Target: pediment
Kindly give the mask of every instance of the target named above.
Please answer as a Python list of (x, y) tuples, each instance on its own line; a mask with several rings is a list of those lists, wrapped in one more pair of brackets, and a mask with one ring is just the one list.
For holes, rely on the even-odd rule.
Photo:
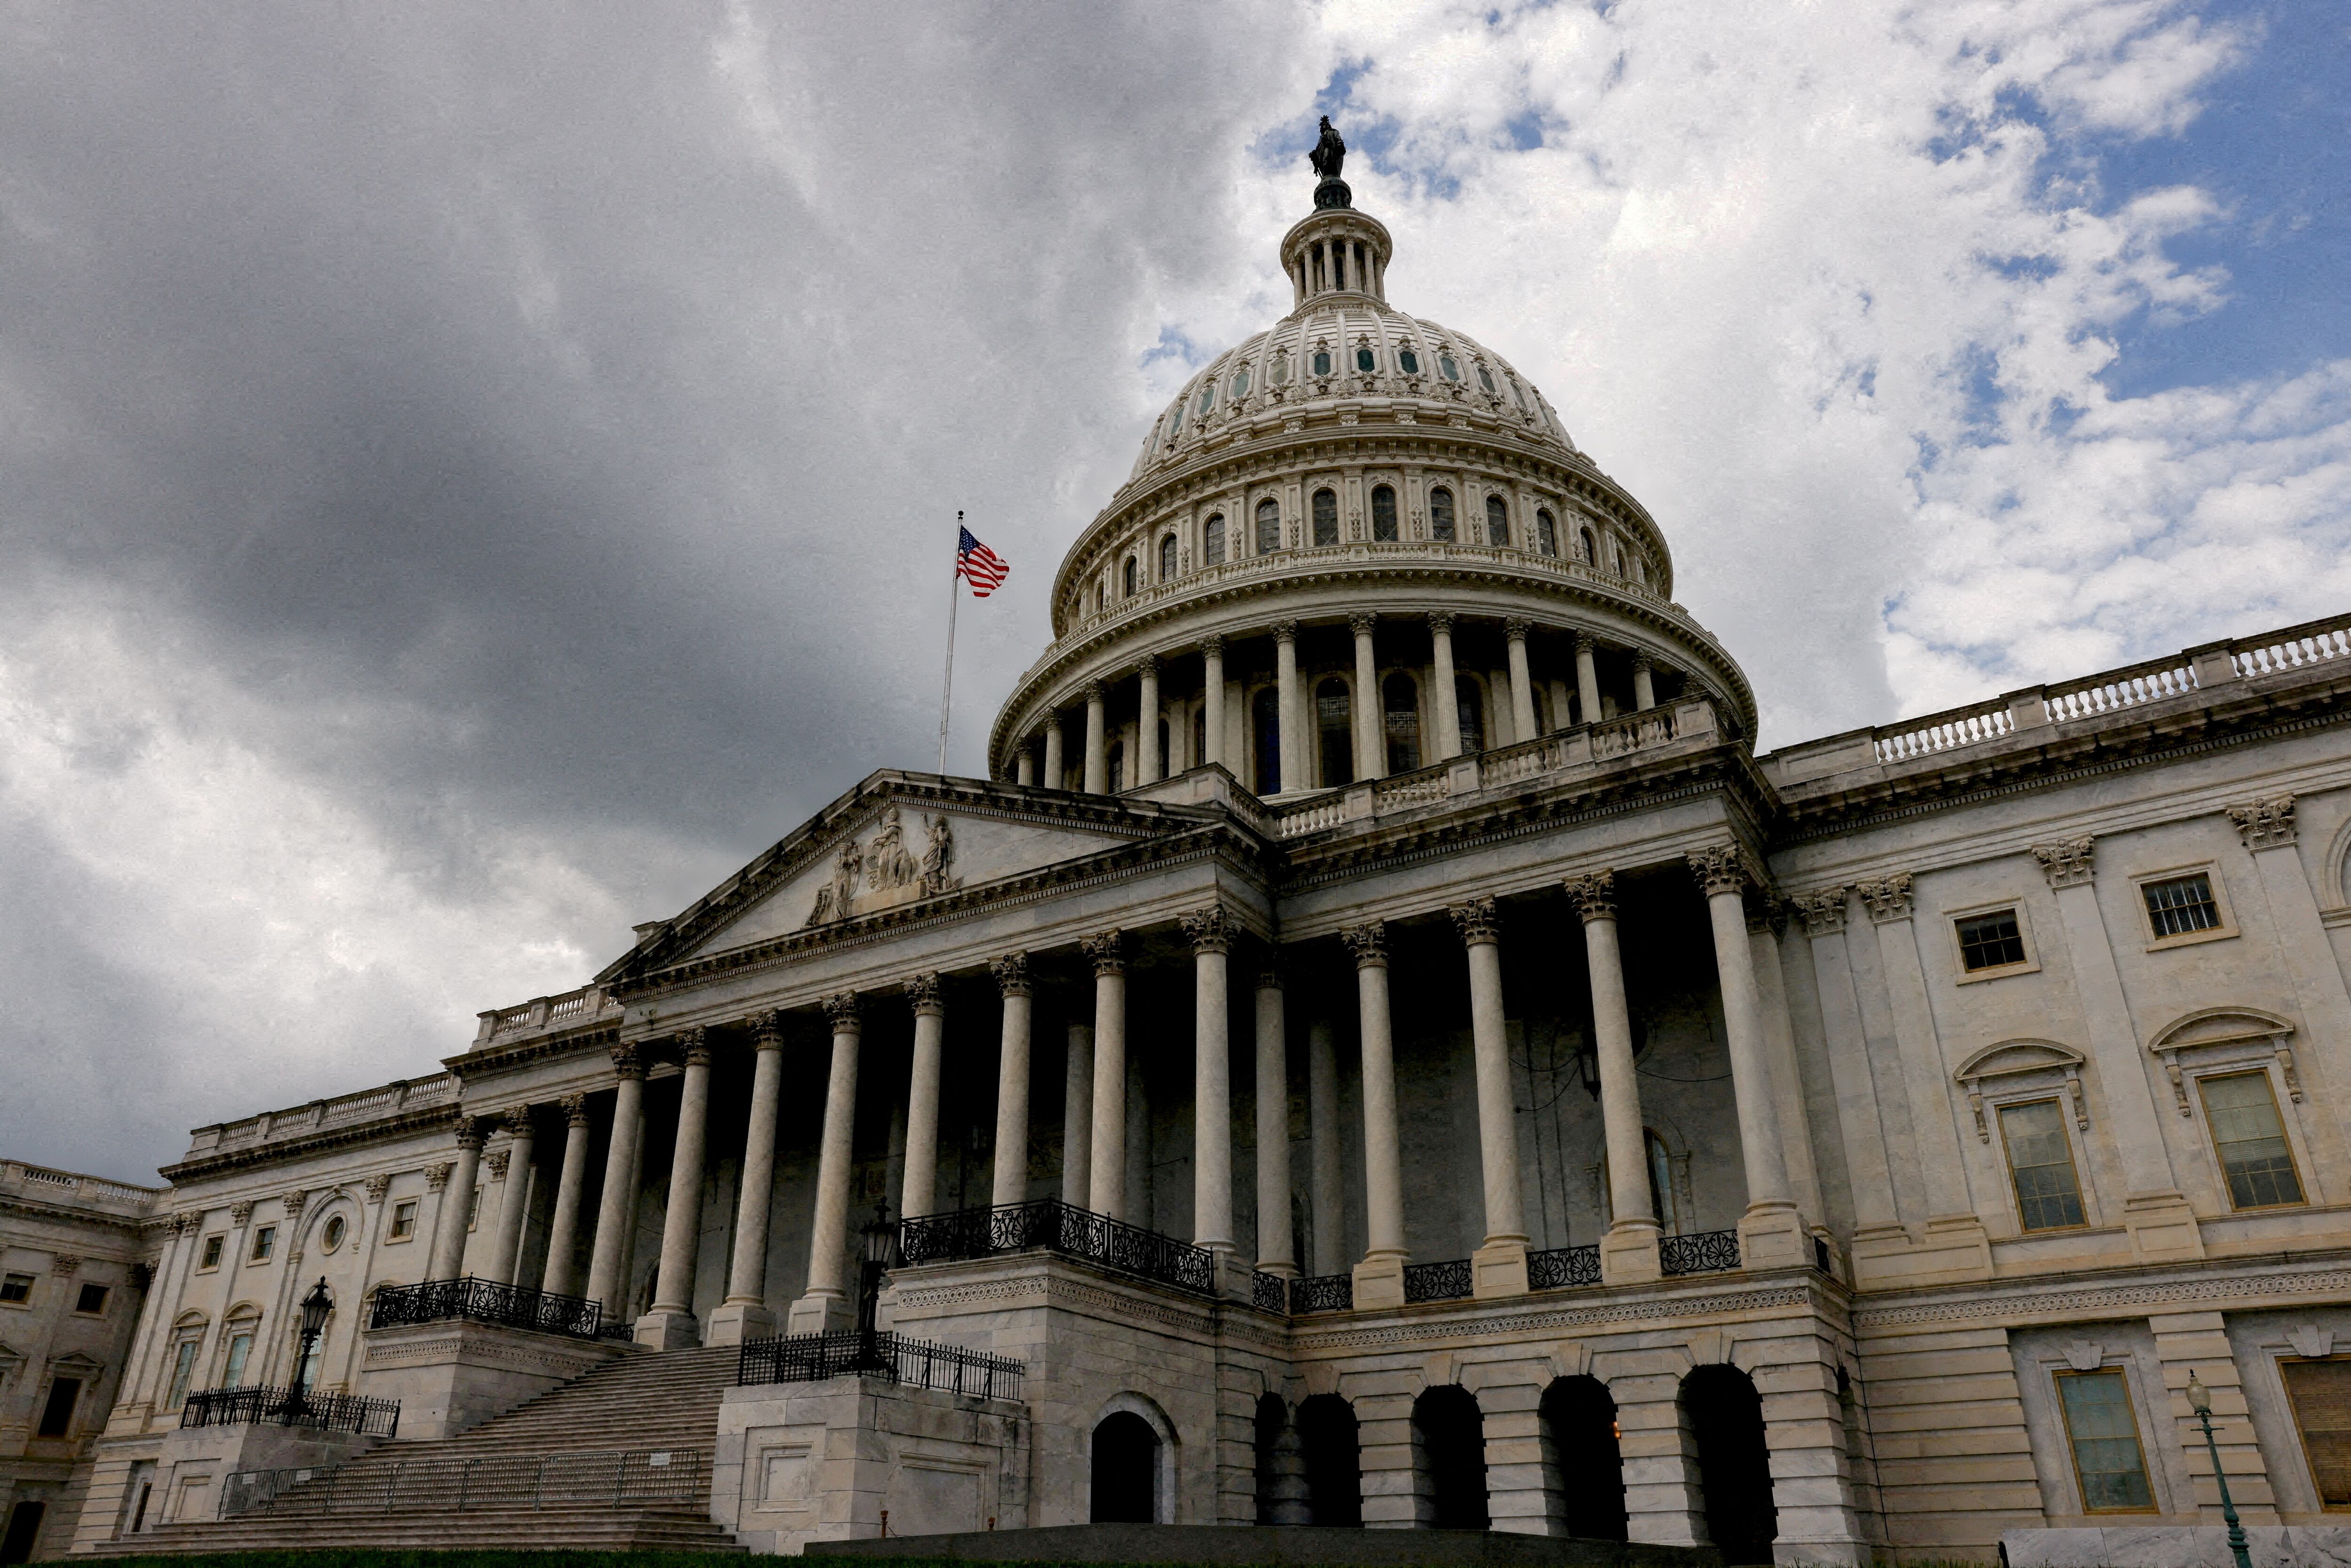
[(2040, 1040), (2014, 1040), (1990, 1046), (1970, 1056), (1953, 1074), (1961, 1083), (1972, 1083), (1990, 1078), (2047, 1071), (2070, 1073), (2078, 1072), (2085, 1060), (2081, 1052), (2055, 1042)]
[(2250, 1040), (2281, 1039), (2294, 1032), (2294, 1023), (2284, 1018), (2257, 1009), (2237, 1007), (2203, 1009), (2182, 1018), (2158, 1033), (2149, 1048), (2159, 1054), (2199, 1047), (2236, 1043)]

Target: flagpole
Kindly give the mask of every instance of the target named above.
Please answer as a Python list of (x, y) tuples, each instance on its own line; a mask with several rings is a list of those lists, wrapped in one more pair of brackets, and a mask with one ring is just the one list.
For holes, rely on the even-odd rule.
[(937, 773), (945, 776), (951, 710), (952, 674), (956, 615), (960, 596), (960, 542), (964, 518), (963, 511), (957, 510), (958, 533), (956, 564), (950, 580), (950, 609), (942, 701), (942, 714), (940, 725)]

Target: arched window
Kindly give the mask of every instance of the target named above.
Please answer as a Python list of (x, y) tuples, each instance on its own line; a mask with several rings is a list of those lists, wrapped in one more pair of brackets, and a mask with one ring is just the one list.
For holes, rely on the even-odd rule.
[(1597, 565), (1596, 545), (1593, 532), (1589, 528), (1578, 528), (1579, 559), (1587, 564)]
[(1429, 509), (1432, 539), (1443, 542), (1456, 542), (1457, 531), (1454, 496), (1448, 487), (1437, 486), (1429, 493)]
[(1441, 353), (1438, 361), (1440, 375), (1448, 382), (1458, 382), (1461, 378), (1458, 363), (1450, 355)]
[(1146, 1420), (1131, 1411), (1117, 1411), (1105, 1417), (1093, 1430), (1092, 1445), (1092, 1521), (1098, 1523), (1155, 1523), (1159, 1438)]
[(1212, 515), (1204, 525), (1202, 562), (1204, 566), (1221, 565), (1225, 561), (1226, 525), (1224, 517), (1220, 513)]
[(1203, 387), (1197, 397), (1196, 411), (1198, 415), (1203, 416), (1208, 413), (1213, 407), (1216, 400), (1216, 387), (1213, 381)]
[(1336, 545), (1340, 542), (1335, 493), (1328, 488), (1316, 490), (1311, 499), (1312, 541), (1317, 547)]
[(1542, 556), (1552, 557), (1557, 555), (1557, 530), (1553, 515), (1546, 508), (1538, 508), (1536, 515), (1537, 549)]
[(1287, 351), (1275, 355), (1271, 361), (1270, 379), (1272, 384), (1279, 386), (1287, 385), (1290, 377), (1290, 362)]
[(1434, 1507), (1430, 1525), (1437, 1529), (1486, 1530), (1490, 1524), (1482, 1414), (1475, 1396), (1455, 1384), (1426, 1388), (1414, 1403), (1412, 1427), (1415, 1468)]
[(225, 1325), (225, 1353), (217, 1385), (223, 1387), (246, 1387), (251, 1354), (256, 1340), (259, 1321), (259, 1313), (247, 1306), (234, 1311)]
[(1477, 754), (1486, 747), (1482, 696), (1475, 681), (1465, 675), (1456, 675), (1457, 713), (1463, 754)]
[(1275, 499), (1268, 497), (1259, 501), (1255, 515), (1255, 550), (1258, 555), (1270, 554), (1280, 549), (1280, 507)]
[(1494, 394), (1496, 391), (1494, 381), (1488, 367), (1481, 364), (1477, 367), (1479, 379), (1484, 390), (1489, 394)]
[(1373, 537), (1374, 540), (1395, 541), (1399, 537), (1395, 490), (1390, 486), (1381, 485), (1374, 487), (1372, 496)]
[(1317, 350), (1311, 356), (1312, 374), (1318, 377), (1328, 377), (1332, 372), (1332, 354), (1326, 350)]
[(1167, 429), (1167, 438), (1172, 444), (1180, 434), (1184, 420), (1185, 409), (1184, 400), (1179, 397), (1173, 410)]
[(1171, 580), (1176, 575), (1178, 556), (1176, 537), (1171, 534), (1163, 538), (1159, 550), (1159, 580), (1164, 582)]
[(1230, 397), (1237, 400), (1246, 395), (1250, 385), (1250, 372), (1247, 367), (1243, 366), (1233, 376), (1229, 392)]
[(1261, 797), (1270, 797), (1280, 791), (1281, 737), (1278, 690), (1270, 686), (1259, 689), (1251, 700), (1251, 731), (1256, 793)]
[(1137, 592), (1139, 582), (1138, 563), (1135, 558), (1130, 557), (1123, 562), (1123, 591), (1125, 596), (1131, 597)]
[(1493, 546), (1507, 546), (1510, 542), (1509, 517), (1507, 505), (1499, 496), (1490, 494), (1486, 497), (1485, 507), (1487, 517), (1487, 543)]
[(1554, 1379), (1545, 1392), (1539, 1409), (1556, 1458), (1557, 1474), (1546, 1479), (1564, 1501), (1566, 1534), (1573, 1538), (1621, 1541), (1628, 1540), (1621, 1449), (1617, 1430), (1618, 1409), (1605, 1385), (1593, 1376)]
[(1716, 1364), (1694, 1367), (1683, 1379), (1679, 1398), (1683, 1418), (1695, 1443), (1708, 1537), (1726, 1563), (1767, 1563), (1772, 1560), (1777, 1524), (1764, 1423), (1758, 1390), (1748, 1374), (1733, 1365)]
[(1356, 368), (1360, 373), (1370, 374), (1376, 371), (1376, 358), (1374, 350), (1366, 346), (1359, 346), (1355, 354)]
[(1384, 728), (1385, 743), (1386, 771), (1393, 774), (1413, 771), (1421, 766), (1417, 685), (1411, 675), (1400, 672), (1391, 674), (1383, 685)]
[(1321, 754), (1321, 783), (1327, 788), (1343, 786), (1353, 782), (1351, 698), (1346, 683), (1334, 678), (1322, 682), (1316, 689), (1315, 702), (1316, 720)]
[(1398, 354), (1399, 366), (1403, 373), (1408, 376), (1416, 376), (1421, 373), (1418, 357), (1412, 348), (1406, 347), (1399, 350)]
[(1311, 1522), (1316, 1526), (1359, 1528), (1362, 1524), (1362, 1507), (1359, 1422), (1350, 1404), (1339, 1395), (1311, 1396), (1299, 1406), (1294, 1422), (1301, 1446)]

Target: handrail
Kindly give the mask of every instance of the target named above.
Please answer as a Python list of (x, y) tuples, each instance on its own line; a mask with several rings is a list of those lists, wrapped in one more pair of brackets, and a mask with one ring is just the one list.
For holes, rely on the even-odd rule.
[(1603, 1282), (1597, 1244), (1589, 1244), (1531, 1251), (1528, 1257), (1530, 1289), (1541, 1290), (1598, 1285)]
[(1738, 1235), (1735, 1228), (1659, 1238), (1661, 1273), (1668, 1277), (1737, 1270), (1741, 1266)]
[(1472, 1260), (1463, 1259), (1438, 1262), (1405, 1265), (1403, 1271), (1404, 1299), (1408, 1303), (1466, 1298), (1473, 1293)]
[(336, 1393), (323, 1393), (256, 1385), (194, 1391), (185, 1396), (180, 1425), (183, 1428), (259, 1425), (312, 1428), (389, 1438), (397, 1436), (401, 1402)]
[(906, 1219), (901, 1223), (900, 1255), (904, 1265), (966, 1260), (1000, 1253), (1035, 1249), (1057, 1251), (1155, 1281), (1202, 1293), (1213, 1291), (1213, 1255), (1207, 1250), (1052, 1198), (1019, 1204), (973, 1208)]
[(386, 1287), (376, 1291), (369, 1328), (380, 1329), (446, 1320), (476, 1321), (590, 1340), (600, 1337), (601, 1305), (596, 1300), (556, 1294), (467, 1276), (463, 1279), (431, 1281), (410, 1286)]
[(978, 1397), (1019, 1401), (1026, 1364), (1018, 1360), (963, 1347), (920, 1341), (884, 1332), (845, 1330), (744, 1341), (738, 1357), (738, 1386), (820, 1380), (852, 1374), (886, 1377), (901, 1384)]

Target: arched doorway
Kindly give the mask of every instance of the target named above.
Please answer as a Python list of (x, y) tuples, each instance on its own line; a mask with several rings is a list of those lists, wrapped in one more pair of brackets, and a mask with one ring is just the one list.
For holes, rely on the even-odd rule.
[(1413, 1425), (1416, 1465), (1428, 1509), (1426, 1522), (1436, 1529), (1486, 1530), (1489, 1525), (1481, 1411), (1474, 1396), (1462, 1387), (1448, 1385), (1426, 1389), (1414, 1404)]
[(1555, 1380), (1545, 1392), (1540, 1411), (1557, 1466), (1556, 1484), (1562, 1503), (1564, 1530), (1570, 1537), (1627, 1541), (1627, 1521), (1616, 1407), (1605, 1385), (1595, 1377), (1585, 1375)]
[(1350, 1404), (1337, 1394), (1310, 1396), (1297, 1408), (1296, 1424), (1301, 1445), (1311, 1523), (1319, 1526), (1360, 1527), (1363, 1521), (1358, 1422)]
[(1116, 1411), (1103, 1418), (1093, 1430), (1092, 1444), (1092, 1522), (1148, 1523), (1156, 1521), (1155, 1505), (1160, 1439), (1148, 1422), (1132, 1411)]
[(1732, 1365), (1716, 1364), (1697, 1367), (1683, 1379), (1680, 1396), (1683, 1416), (1695, 1441), (1708, 1535), (1729, 1566), (1771, 1563), (1777, 1528), (1761, 1398), (1750, 1375)]
[(1300, 1435), (1285, 1400), (1270, 1391), (1259, 1397), (1255, 1413), (1255, 1470), (1257, 1506), (1256, 1522), (1261, 1526), (1294, 1526), (1313, 1523), (1307, 1498)]

